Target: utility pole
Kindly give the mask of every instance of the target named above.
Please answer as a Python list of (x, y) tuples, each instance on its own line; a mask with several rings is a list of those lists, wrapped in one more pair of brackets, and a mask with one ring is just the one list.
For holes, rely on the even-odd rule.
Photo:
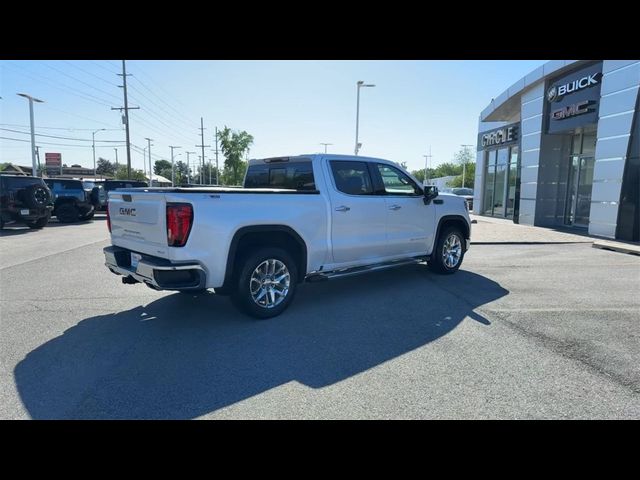
[(187, 167), (188, 179), (188, 183), (191, 183), (190, 180), (189, 170), (190, 166), (190, 162), (189, 158), (190, 154), (194, 154), (197, 152), (192, 152), (189, 151), (185, 152), (187, 156)]
[(121, 111), (124, 110), (123, 122), (126, 128), (126, 140), (127, 162), (127, 178), (131, 178), (131, 165), (130, 144), (130, 140), (129, 117), (128, 111), (132, 109), (139, 109), (140, 107), (128, 107), (127, 83), (126, 78), (132, 74), (126, 74), (126, 69), (125, 60), (122, 60), (122, 74), (116, 74), (123, 77), (123, 85), (119, 87), (123, 88), (124, 98), (124, 107), (112, 107), (111, 110), (117, 110)]
[(170, 144), (169, 148), (171, 149), (171, 155), (172, 173), (172, 177), (171, 179), (172, 183), (172, 187), (174, 186), (175, 178), (174, 156), (174, 152), (173, 154), (174, 149), (181, 148), (180, 146), (171, 146)]
[(216, 185), (219, 185), (219, 174), (218, 153), (218, 134), (217, 125), (215, 128), (215, 142), (216, 168)]
[(31, 147), (32, 161), (32, 172), (33, 176), (36, 176), (37, 172), (36, 155), (35, 136), (34, 117), (33, 102), (40, 103), (44, 103), (44, 101), (23, 93), (18, 93), (17, 95), (29, 99), (30, 119)]
[(429, 184), (427, 183), (428, 177), (428, 165), (432, 156), (431, 153), (431, 146), (430, 146), (428, 155), (423, 155), (424, 158), (425, 156), (425, 167), (424, 184), (425, 186)]
[[(202, 169), (203, 171), (204, 169), (205, 157), (205, 147), (210, 147), (210, 145), (205, 145), (204, 142), (204, 131), (205, 129), (203, 125), (203, 117), (201, 117), (201, 128), (200, 126), (201, 134), (201, 145), (196, 145), (196, 147), (201, 147), (202, 151), (201, 161)], [(202, 183), (204, 183), (204, 173), (202, 174), (203, 178)], [(210, 176), (210, 171), (209, 173), (209, 178)], [(209, 179), (209, 183), (211, 183), (210, 181)]]
[(117, 171), (118, 163), (118, 149), (116, 148), (114, 148), (115, 152), (115, 163), (116, 169)]
[(151, 152), (151, 148), (152, 144), (151, 143), (152, 139), (147, 137), (144, 138), (148, 141), (148, 147), (147, 149), (149, 161), (149, 187), (153, 186), (152, 181), (153, 170), (152, 169)]
[[(462, 188), (465, 188), (465, 184), (466, 166), (466, 157), (463, 162), (463, 169), (462, 184)], [(466, 155), (467, 147), (473, 147), (473, 145), (469, 144), (464, 144), (460, 146), (463, 147)]]
[(203, 158), (200, 156), (198, 156), (198, 163), (200, 167), (200, 184), (203, 185), (204, 183), (204, 176), (205, 174), (203, 168), (203, 164), (201, 160)]

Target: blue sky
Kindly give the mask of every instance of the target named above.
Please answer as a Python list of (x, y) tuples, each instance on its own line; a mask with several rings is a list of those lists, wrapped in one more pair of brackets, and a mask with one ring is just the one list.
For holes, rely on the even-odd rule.
[[(214, 126), (245, 130), (256, 138), (249, 155), (254, 158), (322, 151), (321, 141), (331, 143), (329, 153), (353, 153), (355, 138), (356, 82), (374, 83), (377, 87), (361, 89), (360, 128), (361, 155), (380, 157), (407, 163), (410, 169), (424, 168), (424, 156), (431, 146), (433, 166), (451, 159), (461, 144), (475, 144), (479, 113), (491, 100), (519, 79), (542, 64), (543, 60), (437, 61), (127, 61), (130, 105), (142, 107), (131, 111), (131, 144), (142, 147), (147, 145), (145, 137), (153, 138), (152, 159), (170, 158), (169, 144), (181, 146), (177, 160), (186, 160), (185, 151), (198, 151), (190, 160), (195, 161), (198, 155), (200, 117), (204, 117), (205, 144), (213, 145)], [(35, 105), (36, 133), (66, 138), (36, 137), (42, 152), (61, 152), (64, 163), (92, 167), (91, 141), (91, 132), (100, 128), (114, 129), (96, 133), (97, 155), (114, 161), (116, 147), (120, 163), (126, 160), (124, 142), (125, 136), (119, 112), (110, 108), (122, 106), (121, 76), (121, 60), (72, 61), (0, 61), (0, 137), (28, 140), (29, 113), (27, 100), (16, 95), (17, 91), (27, 93), (46, 101)], [(29, 143), (0, 139), (0, 161), (31, 165)], [(132, 149), (132, 167), (142, 168), (143, 154)]]

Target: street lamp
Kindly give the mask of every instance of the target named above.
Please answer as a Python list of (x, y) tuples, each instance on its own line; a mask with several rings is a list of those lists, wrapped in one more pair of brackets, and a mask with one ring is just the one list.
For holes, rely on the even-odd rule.
[(324, 145), (325, 149), (324, 153), (326, 154), (327, 152), (327, 146), (330, 145), (334, 145), (331, 143), (322, 143), (321, 141), (320, 145)]
[[(462, 184), (462, 188), (465, 188), (465, 184), (466, 166), (466, 159), (463, 159), (463, 167)], [(473, 147), (473, 145), (469, 144), (462, 144), (461, 147), (463, 147), (466, 154), (467, 147)]]
[(94, 177), (94, 181), (97, 174), (96, 173), (96, 167), (95, 148), (95, 134), (98, 132), (107, 130), (104, 128), (92, 132), (92, 147), (93, 153)]
[(181, 148), (183, 148), (179, 146), (169, 146), (169, 147), (171, 150), (171, 156), (172, 172), (172, 176), (171, 180), (172, 184), (172, 188), (174, 185), (175, 176), (174, 159), (174, 152), (173, 154), (174, 149)]
[(356, 127), (355, 150), (355, 155), (357, 155), (361, 145), (358, 141), (359, 125), (359, 114), (360, 92), (360, 87), (375, 87), (375, 84), (365, 84), (364, 81), (357, 81), (357, 104), (356, 123)]
[(33, 102), (40, 103), (44, 103), (44, 101), (23, 93), (17, 93), (17, 95), (29, 99), (30, 119), (31, 141), (32, 165), (32, 170), (33, 176), (36, 176), (37, 169), (36, 156), (35, 136), (34, 119)]

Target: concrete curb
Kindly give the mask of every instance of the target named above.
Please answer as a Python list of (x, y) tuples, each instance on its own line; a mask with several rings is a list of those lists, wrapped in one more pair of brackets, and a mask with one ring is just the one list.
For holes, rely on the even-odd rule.
[(603, 240), (597, 240), (593, 242), (593, 248), (597, 248), (609, 250), (636, 255), (640, 255), (640, 244), (639, 246), (627, 244)]

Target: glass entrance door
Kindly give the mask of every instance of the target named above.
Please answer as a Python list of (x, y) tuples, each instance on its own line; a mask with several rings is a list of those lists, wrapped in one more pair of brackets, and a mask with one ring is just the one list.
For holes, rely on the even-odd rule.
[(575, 155), (570, 157), (567, 206), (565, 217), (565, 223), (572, 226), (587, 227), (589, 222), (593, 178), (594, 162), (594, 157)]

